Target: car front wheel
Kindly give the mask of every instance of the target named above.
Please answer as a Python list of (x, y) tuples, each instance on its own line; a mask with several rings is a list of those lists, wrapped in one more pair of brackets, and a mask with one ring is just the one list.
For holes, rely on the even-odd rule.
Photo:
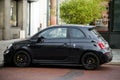
[(81, 62), (84, 68), (88, 70), (92, 70), (97, 69), (100, 65), (100, 61), (97, 55), (91, 52), (87, 52), (89, 53), (85, 53), (82, 57)]
[(25, 67), (29, 66), (31, 62), (31, 58), (29, 54), (25, 51), (19, 51), (14, 55), (13, 59), (13, 63), (14, 61), (15, 66), (20, 67)]

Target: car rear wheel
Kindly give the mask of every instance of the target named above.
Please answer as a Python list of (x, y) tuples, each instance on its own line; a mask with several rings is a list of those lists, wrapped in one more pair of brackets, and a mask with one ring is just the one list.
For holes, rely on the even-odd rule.
[(87, 52), (89, 53), (85, 53), (82, 57), (81, 62), (84, 68), (88, 70), (92, 70), (97, 69), (100, 65), (100, 61), (97, 55), (91, 52)]
[(15, 66), (20, 67), (25, 67), (29, 66), (31, 62), (31, 58), (29, 54), (25, 51), (19, 51), (14, 55), (13, 59), (13, 63), (14, 61)]

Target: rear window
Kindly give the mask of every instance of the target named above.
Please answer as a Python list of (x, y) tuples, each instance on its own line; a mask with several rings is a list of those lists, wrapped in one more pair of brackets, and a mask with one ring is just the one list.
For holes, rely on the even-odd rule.
[(94, 36), (98, 37), (102, 37), (101, 34), (98, 33), (94, 28), (90, 28), (89, 30), (93, 35)]
[(101, 36), (102, 35), (98, 33), (100, 32), (98, 32), (93, 28), (94, 29), (89, 29), (92, 34), (92, 36), (90, 37), (95, 38), (93, 37), (99, 38), (97, 39), (104, 41), (102, 42), (106, 42), (106, 40)]

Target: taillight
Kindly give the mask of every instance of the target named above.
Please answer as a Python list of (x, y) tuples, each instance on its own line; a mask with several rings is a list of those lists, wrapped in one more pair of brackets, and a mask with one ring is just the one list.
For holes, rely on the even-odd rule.
[(102, 42), (98, 42), (99, 47), (102, 49), (106, 48), (105, 47), (105, 46)]

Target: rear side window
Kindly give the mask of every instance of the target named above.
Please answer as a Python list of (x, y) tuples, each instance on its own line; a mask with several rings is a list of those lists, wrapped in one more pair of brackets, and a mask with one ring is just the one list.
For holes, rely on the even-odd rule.
[(105, 40), (101, 35), (102, 34), (98, 34), (100, 33), (98, 32), (93, 28), (91, 29), (89, 29), (93, 36), (90, 37), (94, 38), (95, 37), (102, 40), (102, 41), (106, 41)]
[(70, 38), (84, 38), (85, 37), (84, 33), (80, 30), (79, 29), (71, 28), (70, 33)]
[(93, 28), (91, 29), (90, 30), (94, 36), (99, 37), (103, 37)]

